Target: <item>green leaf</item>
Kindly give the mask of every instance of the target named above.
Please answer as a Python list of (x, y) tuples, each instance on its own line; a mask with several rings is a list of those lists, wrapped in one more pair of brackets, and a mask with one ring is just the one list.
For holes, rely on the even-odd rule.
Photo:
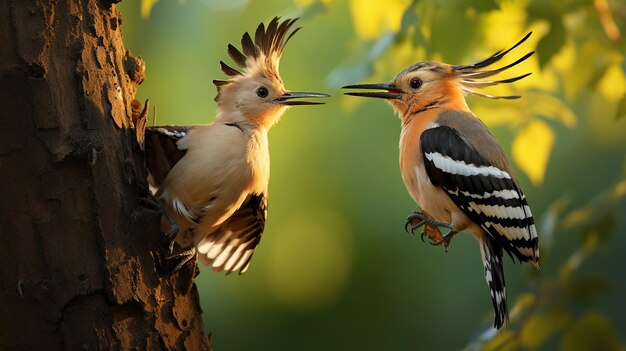
[(541, 240), (542, 244), (541, 251), (542, 249), (542, 262), (546, 262), (546, 251), (550, 254), (561, 219), (566, 208), (571, 204), (572, 200), (571, 194), (564, 194), (556, 200), (545, 210), (543, 215), (538, 224), (538, 229), (542, 236)]
[(525, 293), (518, 296), (510, 311), (511, 320), (516, 320), (532, 306), (537, 302), (537, 296), (531, 293)]
[(539, 62), (541, 68), (548, 64), (552, 57), (558, 53), (565, 43), (565, 29), (563, 25), (561, 16), (555, 13), (551, 13), (545, 18), (549, 21), (550, 27), (550, 32), (544, 37), (540, 41), (537, 47)]
[[(432, 46), (431, 49), (435, 52), (439, 53), (445, 62), (450, 62), (461, 63), (470, 46), (473, 42), (467, 38), (480, 37), (479, 33), (480, 27), (478, 22), (469, 18), (466, 14), (466, 8), (461, 8), (450, 7), (445, 11), (436, 11), (432, 19), (431, 33), (429, 40)], [(452, 35), (449, 33), (464, 33), (461, 35)]]
[(498, 10), (500, 8), (498, 2), (497, 2), (493, 0), (476, 0), (469, 3), (467, 5), (475, 9), (476, 11), (481, 12), (486, 12), (494, 10)]
[(327, 11), (328, 7), (324, 2), (317, 0), (310, 4), (305, 7), (299, 15), (299, 19), (300, 17), (301, 23), (320, 14), (324, 13)]
[(597, 312), (588, 312), (580, 318), (567, 329), (560, 343), (560, 349), (564, 351), (585, 351), (592, 350), (615, 351), (623, 350), (624, 346), (619, 339), (616, 334), (613, 326), (609, 319), (604, 315)]
[(576, 55), (574, 63), (563, 77), (564, 83), (564, 90), (566, 98), (571, 101), (577, 98), (581, 92), (589, 91), (593, 91), (602, 79), (614, 60), (613, 55), (610, 51), (606, 50), (606, 47), (599, 41), (588, 40), (572, 46)]
[(618, 103), (618, 105), (615, 118), (618, 120), (624, 117), (626, 117), (626, 94), (624, 94), (624, 95), (620, 100)]
[(159, 0), (141, 0), (140, 5), (140, 9), (141, 17), (145, 19), (149, 17), (153, 7), (155, 6), (158, 1)]
[(598, 295), (609, 291), (612, 286), (611, 282), (606, 277), (595, 275), (596, 276), (577, 277), (568, 282), (564, 288), (564, 293), (569, 299), (586, 301)]
[(524, 348), (528, 348), (532, 349), (537, 348), (542, 345), (551, 337), (562, 330), (565, 326), (568, 318), (564, 312), (558, 309), (554, 309), (544, 314), (535, 313), (528, 318), (520, 336), (521, 344)]
[(509, 351), (518, 350), (520, 346), (519, 338), (517, 338), (514, 332), (506, 330), (502, 330), (492, 339), (483, 346), (482, 351)]
[(348, 84), (352, 84), (359, 82), (368, 77), (373, 73), (373, 67), (374, 61), (380, 57), (393, 43), (395, 36), (393, 33), (387, 33), (372, 43), (368, 43), (366, 48), (362, 49), (360, 54), (356, 56), (361, 58), (357, 63), (345, 63), (333, 69), (326, 79), (328, 85), (332, 87), (339, 87)]
[(596, 218), (589, 224), (583, 228), (582, 235), (582, 241), (584, 246), (599, 244), (606, 244), (612, 235), (617, 224), (617, 214), (615, 211), (611, 211), (600, 217)]
[(415, 27), (418, 22), (418, 17), (415, 9), (415, 5), (417, 2), (417, 0), (413, 0), (404, 12), (402, 16), (400, 29), (398, 33), (401, 37), (405, 36), (407, 32), (411, 27)]

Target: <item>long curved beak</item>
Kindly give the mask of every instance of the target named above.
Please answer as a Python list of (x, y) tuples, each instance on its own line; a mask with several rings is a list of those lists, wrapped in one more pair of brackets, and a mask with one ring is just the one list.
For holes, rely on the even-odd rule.
[(299, 100), (293, 100), (291, 99), (304, 98), (322, 98), (329, 97), (329, 95), (321, 93), (299, 92), (287, 92), (282, 95), (274, 100), (279, 104), (291, 106), (298, 105), (315, 105), (324, 104), (324, 102), (313, 101)]
[(386, 92), (348, 92), (344, 93), (345, 95), (367, 97), (389, 99), (399, 99), (403, 97), (403, 92), (395, 87), (395, 85), (388, 83), (377, 83), (375, 84), (364, 84), (348, 85), (341, 88), (344, 89), (367, 89), (386, 90)]

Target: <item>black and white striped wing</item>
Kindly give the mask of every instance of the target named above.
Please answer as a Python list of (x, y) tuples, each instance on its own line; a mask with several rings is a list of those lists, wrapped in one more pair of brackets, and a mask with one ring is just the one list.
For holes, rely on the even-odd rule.
[(159, 187), (177, 162), (185, 155), (186, 150), (179, 150), (176, 143), (188, 133), (191, 127), (181, 126), (159, 126), (146, 128), (145, 137), (146, 164), (149, 174), (149, 181), (151, 186), (155, 188)]
[[(538, 239), (533, 217), (524, 195), (510, 173), (498, 168), (467, 143), (465, 139), (456, 129), (446, 126), (439, 126), (422, 132), (420, 144), (426, 172), (433, 185), (443, 188), (448, 195), (467, 217), (479, 225), (496, 240), (511, 257), (515, 256), (521, 261), (538, 261)], [(486, 147), (499, 147), (494, 140), (493, 144)]]
[(248, 269), (253, 253), (261, 239), (267, 216), (267, 193), (250, 195), (236, 212), (214, 232), (199, 242), (197, 248), (200, 259), (206, 264), (212, 264), (213, 270), (217, 272), (225, 271), (231, 273), (238, 270), (241, 275)]

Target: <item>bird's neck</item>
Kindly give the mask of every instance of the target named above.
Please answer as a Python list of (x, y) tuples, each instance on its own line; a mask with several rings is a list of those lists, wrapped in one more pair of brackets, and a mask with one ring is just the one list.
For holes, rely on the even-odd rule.
[(216, 122), (223, 123), (231, 123), (236, 124), (246, 130), (257, 130), (265, 132), (271, 128), (280, 118), (284, 112), (286, 108), (279, 108), (268, 110), (263, 113), (258, 113), (251, 116), (248, 115), (243, 111), (237, 108), (226, 108), (219, 106), (217, 113)]
[(460, 90), (452, 90), (452, 93), (450, 93), (420, 104), (419, 105), (415, 104), (409, 108), (407, 108), (403, 111), (399, 111), (403, 125), (405, 125), (415, 118), (420, 118), (425, 115), (427, 115), (433, 110), (454, 110), (471, 112), (465, 100), (464, 96)]

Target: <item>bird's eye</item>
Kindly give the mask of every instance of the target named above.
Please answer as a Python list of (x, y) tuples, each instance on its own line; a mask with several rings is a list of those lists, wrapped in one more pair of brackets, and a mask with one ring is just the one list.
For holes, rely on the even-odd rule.
[(269, 92), (267, 88), (263, 86), (262, 86), (258, 88), (257, 87), (256, 93), (260, 98), (264, 98), (268, 96)]
[(415, 78), (411, 80), (410, 83), (411, 88), (416, 89), (420, 88), (422, 84), (422, 80), (418, 78)]

